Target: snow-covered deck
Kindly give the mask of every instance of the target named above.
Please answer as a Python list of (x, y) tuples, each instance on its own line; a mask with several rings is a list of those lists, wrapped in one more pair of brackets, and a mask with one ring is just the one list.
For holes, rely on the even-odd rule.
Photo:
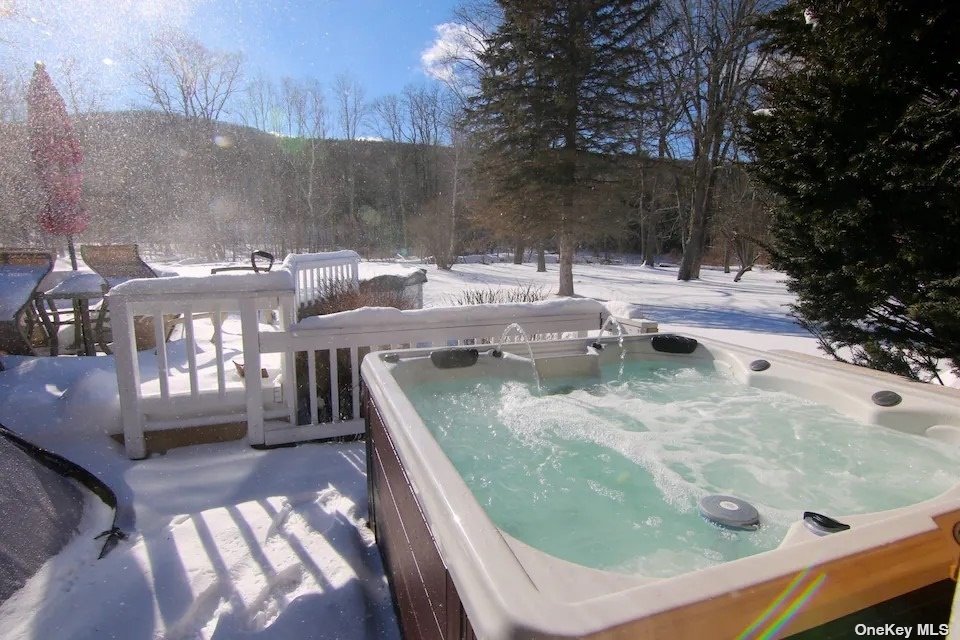
[[(306, 444), (259, 452), (240, 442), (195, 446), (133, 462), (105, 432), (119, 430), (119, 413), (113, 357), (3, 358), (8, 370), (0, 373), (0, 423), (92, 470), (118, 493), (122, 508), (120, 526), (134, 535), (101, 561), (94, 559), (101, 546), (90, 538), (104, 529), (105, 509), (64, 552), (52, 559), (16, 596), (0, 606), (0, 627), (8, 638), (226, 638), (323, 639), (398, 638), (378, 553), (363, 522), (367, 512), (363, 444)], [(705, 270), (701, 282), (677, 283), (675, 268), (647, 269), (635, 266), (575, 265), (576, 293), (598, 299), (642, 303), (643, 314), (661, 322), (661, 330), (705, 335), (760, 348), (784, 348), (816, 354), (816, 341), (790, 320), (785, 306), (793, 300), (776, 271), (756, 271), (735, 285), (731, 275)], [(507, 287), (530, 283), (552, 290), (556, 283), (556, 266), (538, 275), (533, 264), (458, 264), (451, 273), (431, 269), (424, 291), (427, 307), (443, 303), (467, 287)], [(210, 344), (203, 335), (205, 319), (197, 322), (198, 363), (208, 362)], [(238, 341), (235, 316), (225, 323), (225, 355)], [(209, 273), (210, 265), (159, 265), (188, 275)], [(182, 362), (178, 334), (169, 345), (170, 362)], [(144, 372), (157, 365), (152, 352), (140, 353)], [(373, 267), (386, 270), (392, 266), (374, 263)]]

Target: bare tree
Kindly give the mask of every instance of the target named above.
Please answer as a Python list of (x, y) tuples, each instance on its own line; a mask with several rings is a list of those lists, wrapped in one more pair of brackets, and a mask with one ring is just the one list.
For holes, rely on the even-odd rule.
[(493, 0), (465, 0), (454, 10), (454, 22), (438, 26), (439, 38), (421, 58), (427, 73), (445, 84), (451, 94), (465, 107), (469, 97), (479, 92), (480, 80), (485, 72), (479, 57), (485, 49), (488, 38), (493, 34), (503, 17), (501, 6)]
[(26, 114), (25, 98), (26, 92), (24, 78), (6, 74), (0, 71), (0, 122), (12, 122), (25, 120)]
[(363, 86), (348, 74), (339, 74), (334, 81), (333, 88), (337, 109), (337, 120), (340, 133), (345, 140), (356, 140), (362, 127), (366, 122), (369, 106), (365, 100), (365, 92)]
[(148, 101), (163, 112), (171, 115), (176, 114), (208, 121), (216, 121), (225, 113), (230, 102), (241, 89), (242, 67), (242, 57), (240, 53), (211, 50), (194, 38), (177, 31), (164, 31), (152, 38), (145, 54), (134, 60), (133, 78), (142, 88)]
[(745, 167), (740, 164), (731, 164), (724, 168), (718, 182), (717, 197), (717, 207), (718, 213), (717, 228), (724, 241), (725, 265), (725, 272), (729, 273), (729, 252), (733, 253), (739, 261), (740, 266), (733, 282), (739, 282), (745, 273), (751, 270), (766, 250), (769, 254), (772, 242), (770, 227), (771, 222), (770, 201), (771, 196), (752, 180)]
[(307, 223), (313, 248), (329, 247), (333, 240), (330, 233), (332, 208), (332, 199), (328, 193), (326, 198), (319, 197), (323, 185), (320, 176), (319, 164), (322, 159), (323, 151), (322, 145), (327, 133), (327, 114), (323, 90), (319, 82), (313, 80), (298, 84), (285, 78), (283, 91), (297, 136), (304, 139), (304, 148), (305, 162), (303, 168), (304, 175), (299, 182), (300, 192), (307, 208)]
[(262, 74), (257, 74), (243, 89), (239, 114), (241, 122), (246, 125), (265, 131), (270, 131), (274, 129), (273, 114), (276, 108), (277, 98), (275, 88), (271, 80)]
[(667, 55), (662, 57), (663, 69), (673, 86), (670, 90), (682, 96), (683, 124), (687, 139), (686, 143), (693, 165), (693, 190), (687, 234), (678, 279), (687, 280), (698, 278), (704, 249), (711, 208), (711, 199), (717, 171), (730, 157), (735, 147), (734, 135), (753, 95), (758, 74), (764, 63), (758, 46), (762, 34), (756, 26), (756, 18), (767, 10), (774, 0), (669, 0), (663, 4), (667, 18), (675, 25), (666, 42)]
[(87, 113), (102, 110), (104, 105), (104, 92), (100, 80), (100, 75), (89, 68), (83, 66), (74, 56), (66, 56), (59, 59), (58, 64), (58, 73), (63, 89), (63, 96), (68, 107), (73, 114)]
[(369, 107), (365, 100), (365, 92), (361, 84), (347, 74), (340, 74), (334, 79), (333, 90), (337, 110), (336, 114), (339, 132), (346, 141), (346, 162), (343, 168), (343, 188), (347, 202), (348, 216), (361, 228), (363, 223), (359, 216), (357, 201), (357, 191), (356, 178), (359, 170), (355, 142), (358, 138), (361, 127), (365, 124)]
[(372, 103), (371, 108), (373, 119), (372, 126), (377, 136), (386, 140), (396, 143), (405, 140), (407, 136), (400, 99), (395, 95), (391, 94), (377, 99)]
[(408, 121), (408, 136), (406, 141), (414, 144), (429, 145), (438, 145), (441, 141), (441, 132), (444, 127), (444, 107), (440, 87), (436, 85), (422, 86), (408, 86), (403, 91), (402, 101), (405, 108)]
[(640, 244), (644, 266), (655, 267), (665, 226), (679, 215), (678, 198), (680, 188), (677, 167), (671, 162), (677, 155), (677, 142), (684, 116), (684, 94), (681, 86), (675, 81), (673, 66), (679, 53), (664, 46), (668, 34), (676, 28), (674, 18), (666, 12), (659, 12), (647, 27), (648, 40), (661, 44), (652, 48), (652, 59), (639, 67), (636, 82), (648, 87), (649, 97), (637, 114), (637, 128), (635, 150), (639, 158), (635, 201), (640, 229)]

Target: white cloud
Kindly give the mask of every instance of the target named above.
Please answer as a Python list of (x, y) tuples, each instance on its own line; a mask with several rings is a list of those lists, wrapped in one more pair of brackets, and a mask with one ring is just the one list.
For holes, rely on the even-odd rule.
[(421, 64), (425, 73), (434, 78), (448, 82), (454, 79), (457, 62), (468, 61), (477, 62), (482, 49), (482, 39), (480, 34), (463, 24), (449, 22), (440, 24), (435, 27), (437, 37), (434, 41), (421, 55)]

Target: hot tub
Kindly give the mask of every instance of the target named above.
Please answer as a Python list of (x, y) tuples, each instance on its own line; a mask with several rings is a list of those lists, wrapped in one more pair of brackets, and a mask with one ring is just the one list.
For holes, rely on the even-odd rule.
[[(378, 353), (364, 359), (370, 511), (406, 638), (768, 638), (797, 633), (908, 594), (947, 593), (956, 579), (960, 545), (960, 393), (785, 352), (766, 353), (717, 342), (659, 335), (590, 342), (581, 339), (506, 346), (503, 355), (484, 345), (477, 354), (426, 349)], [(709, 495), (731, 508), (730, 496), (757, 507), (760, 526), (737, 530), (704, 518), (697, 507)]]

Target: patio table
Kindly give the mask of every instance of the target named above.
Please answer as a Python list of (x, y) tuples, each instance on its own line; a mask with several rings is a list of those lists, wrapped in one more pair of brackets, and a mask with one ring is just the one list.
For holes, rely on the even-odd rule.
[(76, 272), (69, 275), (54, 287), (40, 294), (41, 304), (37, 305), (45, 315), (44, 301), (48, 304), (52, 313), (51, 324), (52, 324), (50, 352), (52, 356), (58, 355), (59, 349), (58, 332), (60, 324), (60, 314), (56, 306), (56, 300), (67, 300), (71, 302), (75, 328), (75, 343), (79, 355), (81, 346), (83, 355), (96, 356), (96, 343), (100, 337), (95, 334), (90, 315), (90, 302), (103, 297), (106, 283), (98, 274), (86, 272)]

